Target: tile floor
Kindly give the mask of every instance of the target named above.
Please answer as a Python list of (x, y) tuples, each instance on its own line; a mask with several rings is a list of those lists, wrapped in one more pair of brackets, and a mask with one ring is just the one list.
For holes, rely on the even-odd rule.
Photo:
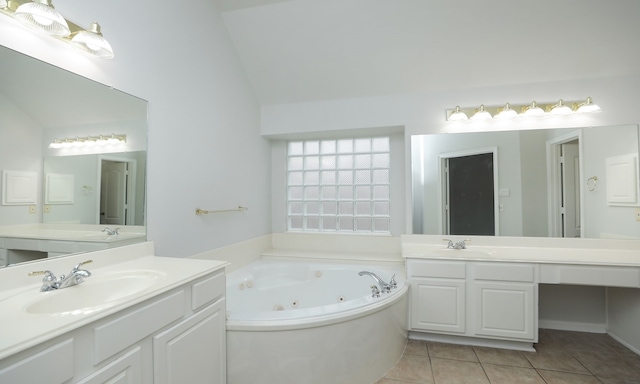
[(409, 340), (403, 355), (394, 368), (375, 384), (464, 384), (468, 383), (497, 384), (640, 384), (640, 356), (631, 351), (606, 334), (601, 334), (548, 330), (540, 329), (539, 334), (539, 343), (535, 345), (537, 352), (525, 352), (479, 347), (463, 346), (433, 342)]

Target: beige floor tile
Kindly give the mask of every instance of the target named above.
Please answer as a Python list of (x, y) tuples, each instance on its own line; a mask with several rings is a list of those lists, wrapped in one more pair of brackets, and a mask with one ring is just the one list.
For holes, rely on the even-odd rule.
[(488, 364), (484, 364), (482, 365), (491, 384), (512, 384), (516, 383), (521, 384), (546, 384), (545, 382), (535, 369)]
[(401, 381), (383, 378), (383, 379), (380, 380), (375, 382), (374, 384), (415, 384), (410, 382), (405, 381)]
[(432, 358), (432, 368), (434, 376), (435, 384), (489, 384), (487, 377), (480, 363), (465, 361), (446, 359)]
[(577, 360), (569, 353), (562, 351), (557, 351), (555, 350), (549, 351), (545, 349), (538, 349), (537, 352), (525, 353), (525, 357), (527, 358), (534, 368), (539, 369), (551, 370), (585, 374), (590, 374), (590, 372)]
[(411, 354), (404, 354), (396, 365), (390, 372), (385, 375), (384, 379), (403, 381), (413, 383), (418, 383), (433, 384), (433, 375), (430, 361), (428, 356), (415, 355)]
[(547, 384), (602, 384), (595, 376), (565, 372), (555, 371), (542, 370), (538, 370), (538, 372), (543, 378)]
[(413, 340), (409, 339), (406, 346), (404, 353), (409, 354), (414, 354), (419, 355), (428, 356), (426, 341), (417, 340)]
[(598, 350), (591, 351), (576, 351), (574, 356), (593, 374), (598, 377), (611, 378), (627, 380), (638, 380), (640, 377), (640, 366), (636, 366), (629, 360), (618, 354), (605, 354)]
[(602, 384), (640, 384), (640, 380), (636, 381), (637, 380), (629, 380), (610, 378), (599, 378)]
[(480, 362), (484, 364), (486, 363), (526, 368), (532, 368), (532, 366), (526, 358), (523, 352), (510, 350), (482, 347), (474, 347), (475, 352)]
[(429, 354), (432, 358), (439, 358), (459, 360), (477, 362), (479, 361), (474, 351), (473, 347), (470, 346), (450, 344), (434, 342), (427, 342), (427, 346)]

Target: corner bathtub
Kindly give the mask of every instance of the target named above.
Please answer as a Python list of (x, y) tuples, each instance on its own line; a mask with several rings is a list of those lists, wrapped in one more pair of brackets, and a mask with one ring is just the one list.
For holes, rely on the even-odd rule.
[[(298, 384), (315, 383), (334, 383), (363, 384), (375, 382), (394, 366), (402, 354), (407, 340), (406, 319), (406, 295), (408, 288), (405, 283), (404, 270), (401, 266), (376, 266), (357, 264), (262, 260), (227, 275), (227, 375), (229, 384), (264, 383)], [(359, 276), (358, 271), (371, 271), (387, 282), (394, 273), (398, 288), (373, 299), (370, 286), (376, 283), (370, 276)]]

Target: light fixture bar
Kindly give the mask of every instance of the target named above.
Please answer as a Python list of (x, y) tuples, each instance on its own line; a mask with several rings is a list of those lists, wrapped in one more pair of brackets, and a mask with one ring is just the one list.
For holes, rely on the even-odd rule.
[(55, 149), (73, 147), (90, 147), (96, 145), (117, 145), (126, 143), (126, 135), (114, 134), (104, 135), (80, 137), (58, 139), (54, 139), (49, 148)]
[[(66, 21), (68, 28), (68, 33), (62, 34), (50, 34), (51, 36), (70, 44), (70, 45), (86, 54), (108, 59), (114, 57), (113, 50), (100, 31), (100, 27), (97, 22), (92, 22), (87, 30), (79, 25), (70, 21), (63, 17), (62, 21)], [(16, 19), (20, 17), (15, 13), (22, 4), (38, 3), (50, 3), (50, 0), (38, 0), (34, 1), (30, 0), (0, 0), (0, 13)], [(3, 1), (7, 4), (2, 8)], [(76, 37), (80, 35), (79, 39)]]
[(587, 97), (586, 100), (574, 101), (565, 101), (561, 99), (556, 102), (537, 103), (535, 100), (528, 104), (513, 104), (507, 103), (500, 106), (492, 106), (480, 105), (480, 107), (464, 108), (457, 106), (453, 109), (446, 109), (446, 121), (457, 121), (466, 120), (461, 116), (469, 116), (469, 120), (511, 119), (512, 118), (535, 117), (558, 115), (560, 116), (596, 112), (602, 111), (600, 107), (594, 103), (591, 97)]

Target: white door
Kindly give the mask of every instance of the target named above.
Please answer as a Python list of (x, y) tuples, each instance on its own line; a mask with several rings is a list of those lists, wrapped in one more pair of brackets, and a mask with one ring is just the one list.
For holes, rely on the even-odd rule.
[(562, 157), (561, 176), (562, 184), (563, 232), (563, 237), (581, 237), (580, 218), (580, 201), (579, 178), (580, 173), (579, 168), (579, 148), (577, 143), (566, 143), (561, 145)]
[(118, 162), (106, 160), (102, 160), (100, 212), (100, 224), (126, 225), (127, 193), (128, 163), (124, 162)]

